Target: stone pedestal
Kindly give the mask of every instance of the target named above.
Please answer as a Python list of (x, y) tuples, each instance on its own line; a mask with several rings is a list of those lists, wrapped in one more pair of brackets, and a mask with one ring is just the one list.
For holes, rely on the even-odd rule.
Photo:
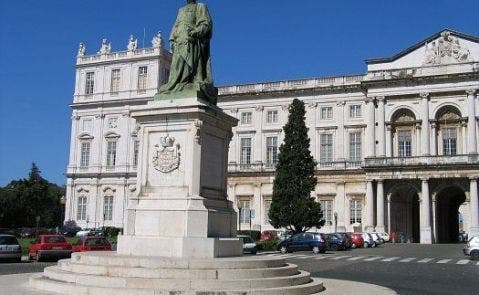
[(231, 202), (227, 200), (227, 159), (232, 127), (237, 124), (237, 119), (227, 115), (218, 108), (203, 102), (195, 97), (181, 99), (152, 101), (148, 105), (131, 110), (131, 116), (137, 121), (137, 133), (140, 140), (139, 166), (136, 194), (128, 200), (126, 235), (118, 237), (118, 254), (131, 255), (139, 254), (153, 256), (210, 258), (242, 255), (242, 243), (236, 238), (236, 215)]

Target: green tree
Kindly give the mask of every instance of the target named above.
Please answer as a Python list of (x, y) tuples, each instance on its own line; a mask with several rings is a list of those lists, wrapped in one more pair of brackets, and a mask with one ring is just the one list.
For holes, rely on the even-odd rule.
[(60, 201), (61, 196), (64, 195), (65, 189), (46, 180), (41, 176), (41, 172), (34, 162), (32, 166), (27, 179), (23, 179), (11, 181), (8, 185), (0, 189), (0, 227), (5, 227), (14, 228), (27, 226), (32, 227), (36, 225), (36, 216), (40, 216), (40, 226), (47, 227), (54, 227), (60, 225), (61, 219), (62, 207)]
[(320, 228), (324, 223), (321, 207), (310, 194), (315, 188), (317, 181), (314, 174), (316, 163), (311, 154), (309, 149), (310, 145), (310, 140), (307, 133), (308, 130), (305, 124), (305, 110), (304, 103), (298, 99), (294, 99), (289, 109), (288, 123), (284, 126), (285, 138), (283, 143), (279, 149), (279, 157), (274, 180), (272, 201), (269, 213), (270, 223), (276, 228), (281, 228), (283, 227), (296, 233), (306, 231), (312, 227)]

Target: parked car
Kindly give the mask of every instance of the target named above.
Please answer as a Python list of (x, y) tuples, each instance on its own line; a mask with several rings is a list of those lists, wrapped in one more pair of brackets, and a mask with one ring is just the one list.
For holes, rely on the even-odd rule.
[(466, 248), (463, 249), (464, 254), (468, 256), (473, 260), (479, 260), (479, 236), (475, 236), (470, 238), (466, 245)]
[(378, 232), (379, 237), (383, 240), (383, 243), (388, 242), (390, 241), (390, 237), (388, 233), (382, 232)]
[(340, 233), (336, 233), (338, 234), (344, 238), (345, 240), (346, 249), (348, 249), (352, 248), (352, 238), (350, 233), (342, 232), (338, 232)]
[(352, 248), (356, 248), (363, 247), (364, 245), (364, 240), (361, 233), (350, 233), (351, 238), (352, 242)]
[(65, 236), (70, 237), (75, 237), (76, 235), (81, 229), (80, 227), (63, 227), (60, 232)]
[(80, 239), (78, 243), (72, 245), (72, 252), (77, 252), (98, 251), (109, 251), (113, 250), (111, 245), (106, 238), (102, 237), (85, 236)]
[(253, 239), (249, 236), (245, 235), (240, 235), (236, 236), (243, 242), (243, 253), (257, 254), (257, 246)]
[(48, 258), (67, 258), (71, 256), (72, 251), (72, 247), (70, 243), (66, 240), (64, 236), (60, 235), (40, 235), (28, 248), (29, 258), (30, 260), (35, 259), (38, 261)]
[(22, 250), (17, 239), (14, 235), (0, 234), (0, 259), (3, 260), (13, 260), (17, 262), (21, 262)]
[(460, 242), (467, 243), (468, 241), (468, 234), (464, 231), (459, 231), (458, 237), (458, 241)]
[(314, 254), (320, 253), (324, 253), (326, 250), (327, 243), (323, 235), (319, 233), (298, 233), (284, 240), (278, 244), (277, 249), (283, 254), (288, 252), (301, 251), (313, 251)]
[(267, 241), (277, 239), (279, 235), (279, 232), (275, 230), (266, 230), (261, 233), (260, 241)]
[(346, 250), (347, 248), (347, 237), (346, 239), (343, 235), (336, 233), (328, 233), (330, 234), (325, 234), (325, 236), (327, 243), (327, 249), (336, 251), (341, 250)]
[(36, 234), (36, 229), (34, 228), (25, 227), (20, 229), (18, 235), (22, 238), (31, 238), (35, 236)]
[(372, 236), (370, 233), (362, 233), (362, 237), (364, 241), (363, 246), (365, 248), (375, 247), (376, 245)]
[(380, 237), (378, 233), (373, 232), (372, 234), (371, 232), (371, 235), (373, 239), (374, 243), (374, 244), (373, 248), (374, 247), (378, 246), (384, 243), (384, 242), (381, 237)]
[(90, 235), (90, 232), (93, 230), (91, 229), (83, 229), (79, 231), (78, 231), (75, 236), (79, 238), (81, 238), (81, 237)]

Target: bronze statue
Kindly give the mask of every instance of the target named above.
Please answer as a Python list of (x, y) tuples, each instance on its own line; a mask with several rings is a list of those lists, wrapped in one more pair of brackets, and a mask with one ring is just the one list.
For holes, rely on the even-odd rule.
[(216, 105), (217, 95), (217, 90), (213, 85), (210, 57), (210, 40), (212, 36), (212, 21), (206, 5), (201, 3), (196, 3), (196, 0), (187, 0), (187, 4), (179, 9), (178, 15), (169, 38), (173, 55), (168, 83), (160, 87), (158, 95), (159, 99), (173, 99), (183, 97), (196, 96), (212, 104)]

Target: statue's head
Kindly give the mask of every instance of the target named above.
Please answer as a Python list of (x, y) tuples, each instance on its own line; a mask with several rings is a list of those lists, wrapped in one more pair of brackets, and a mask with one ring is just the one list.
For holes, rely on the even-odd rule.
[(196, 4), (196, 0), (187, 0), (187, 4)]

